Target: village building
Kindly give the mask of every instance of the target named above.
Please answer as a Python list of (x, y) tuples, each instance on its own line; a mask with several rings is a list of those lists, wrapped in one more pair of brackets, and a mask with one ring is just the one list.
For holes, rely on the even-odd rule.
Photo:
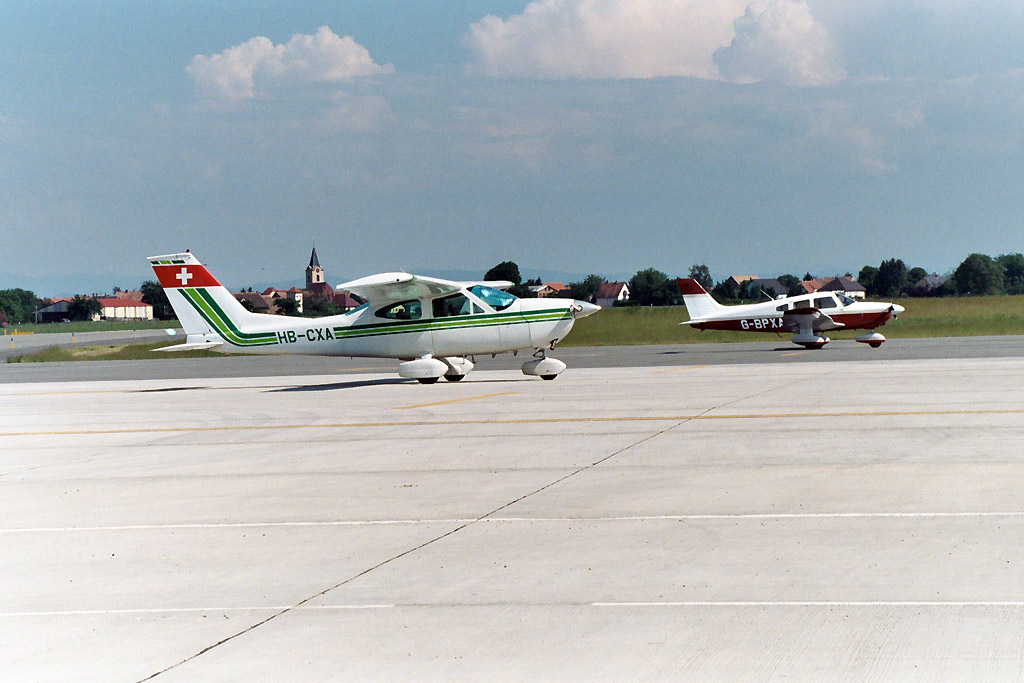
[(817, 279), (802, 280), (799, 284), (803, 289), (805, 294), (811, 294), (817, 292), (822, 287), (823, 283), (821, 280)]
[(940, 275), (936, 273), (932, 273), (919, 280), (913, 285), (912, 294), (915, 296), (933, 296), (941, 289), (948, 279), (946, 275)]
[(733, 275), (725, 280), (725, 285), (734, 291), (738, 291), (746, 283), (751, 280), (755, 280), (760, 279), (758, 275)]
[(753, 278), (751, 280), (758, 289), (766, 293), (772, 298), (776, 298), (788, 295), (788, 290), (778, 279), (772, 278)]
[(866, 295), (866, 289), (858, 282), (850, 277), (841, 276), (827, 279), (817, 291), (836, 292), (855, 299), (865, 299)]
[(69, 297), (57, 297), (49, 299), (50, 303), (33, 312), (33, 319), (35, 323), (61, 322), (69, 319), (68, 312), (68, 307), (72, 299)]
[(553, 297), (561, 297), (568, 296), (569, 291), (569, 287), (560, 282), (552, 282), (528, 287), (538, 298)]
[(93, 297), (102, 306), (101, 313), (92, 319), (97, 320), (153, 320), (153, 307), (149, 304), (131, 299), (114, 297)]
[[(153, 305), (125, 297), (111, 296), (93, 296), (88, 298), (98, 301), (101, 307), (101, 311), (93, 316), (91, 320), (153, 320)], [(38, 323), (67, 321), (70, 317), (68, 311), (73, 298), (68, 297), (51, 298), (49, 304), (33, 312), (33, 320)]]
[(295, 286), (285, 289), (270, 286), (261, 292), (237, 292), (233, 294), (237, 300), (248, 302), (247, 308), (259, 313), (279, 313), (277, 302), (284, 298), (296, 301), (298, 313), (303, 313), (313, 298), (331, 303), (338, 312), (346, 312), (362, 305), (350, 293), (337, 290), (325, 280), (325, 273), (320, 264), (316, 249), (313, 247), (309, 263), (305, 270), (305, 288), (301, 289)]
[(602, 307), (612, 307), (617, 302), (627, 301), (630, 296), (628, 285), (624, 282), (617, 281), (613, 282), (603, 282), (598, 288), (594, 296), (594, 303)]

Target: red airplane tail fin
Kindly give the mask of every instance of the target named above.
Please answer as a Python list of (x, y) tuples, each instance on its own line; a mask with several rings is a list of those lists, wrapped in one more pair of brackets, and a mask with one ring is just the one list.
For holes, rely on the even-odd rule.
[(677, 283), (680, 291), (684, 296), (693, 295), (704, 295), (708, 294), (698, 281), (692, 278), (677, 278)]
[(691, 320), (704, 317), (720, 311), (723, 307), (693, 278), (677, 278), (678, 285)]

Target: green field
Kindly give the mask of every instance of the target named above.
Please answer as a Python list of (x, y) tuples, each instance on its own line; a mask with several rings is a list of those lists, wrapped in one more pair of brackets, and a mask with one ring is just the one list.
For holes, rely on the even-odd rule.
[(153, 353), (154, 349), (178, 343), (173, 341), (142, 344), (117, 344), (69, 347), (47, 347), (35, 352), (22, 355), (14, 355), (7, 358), (7, 363), (85, 361), (98, 360), (130, 360), (172, 358), (206, 358), (222, 355), (211, 351), (187, 351), (168, 353)]
[[(888, 338), (944, 337), (1024, 334), (1024, 296), (989, 296), (983, 297), (933, 298), (912, 298), (894, 300), (908, 309), (896, 321), (891, 320), (878, 330)], [(701, 331), (677, 323), (688, 320), (685, 307), (621, 307), (605, 309), (596, 314), (578, 321), (562, 346), (581, 346), (698, 343), (705, 342), (735, 342), (779, 339), (774, 333)], [(862, 331), (829, 331), (828, 336), (833, 339), (851, 339)]]
[[(1024, 296), (990, 296), (982, 297), (904, 299), (895, 301), (908, 309), (896, 320), (879, 329), (888, 338), (946, 337), (1024, 334)], [(622, 307), (605, 309), (596, 314), (578, 321), (562, 346), (585, 346), (757, 341), (778, 340), (778, 336), (772, 333), (701, 331), (677, 323), (688, 320), (685, 307)], [(151, 350), (174, 342), (161, 342), (148, 344), (120, 344), (64, 348), (50, 347), (34, 353), (9, 357), (7, 362), (25, 362), (152, 359), (169, 357)], [(51, 331), (93, 331), (115, 329), (139, 329), (128, 323), (123, 327), (110, 327), (119, 323), (70, 323), (34, 326), (48, 329), (63, 325), (64, 329)], [(175, 352), (172, 357), (202, 358), (220, 355), (209, 351)], [(864, 331), (839, 331), (827, 333), (831, 339), (850, 339)], [(149, 327), (179, 327), (177, 321), (154, 321)], [(89, 327), (72, 330), (65, 326), (84, 325)]]
[(146, 329), (181, 328), (180, 321), (174, 320), (107, 321), (79, 321), (64, 323), (27, 323), (8, 326), (0, 335), (11, 334), (16, 331), (22, 333), (42, 334), (51, 333), (73, 333)]

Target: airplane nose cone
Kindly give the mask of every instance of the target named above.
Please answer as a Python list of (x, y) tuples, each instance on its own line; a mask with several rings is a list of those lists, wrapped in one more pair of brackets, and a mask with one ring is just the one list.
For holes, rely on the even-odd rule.
[(579, 300), (575, 300), (571, 307), (574, 313), (574, 318), (578, 319), (581, 318), (586, 317), (602, 309), (600, 306), (587, 302)]
[(906, 307), (896, 304), (892, 304), (892, 312), (894, 316), (904, 313)]

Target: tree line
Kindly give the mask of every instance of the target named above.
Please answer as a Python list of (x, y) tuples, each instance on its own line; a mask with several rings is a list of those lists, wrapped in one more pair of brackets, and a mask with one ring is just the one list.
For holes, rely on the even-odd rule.
[[(941, 285), (923, 295), (934, 296), (1024, 294), (1024, 255), (1018, 253), (1001, 255), (994, 257), (978, 253), (969, 255)], [(914, 285), (929, 274), (920, 267), (908, 269), (901, 259), (890, 259), (881, 263), (878, 267), (864, 266), (859, 273), (858, 280), (866, 289), (869, 295), (894, 297), (922, 295), (914, 289)]]
[[(909, 267), (900, 259), (894, 258), (882, 261), (878, 266), (863, 266), (855, 279), (865, 288), (868, 297), (956, 296), (1006, 294), (1024, 294), (1024, 255), (1016, 253), (993, 257), (975, 252), (969, 255), (942, 283), (933, 288), (915, 289), (915, 285), (928, 276), (929, 272), (921, 267)], [(615, 304), (627, 306), (649, 306), (682, 305), (682, 299), (674, 278), (655, 268), (646, 268), (635, 273), (628, 281), (630, 300)], [(738, 285), (727, 278), (715, 283), (706, 264), (693, 264), (686, 275), (695, 279), (721, 303), (738, 303), (764, 300), (765, 294), (758, 283), (752, 281)], [(485, 275), (486, 280), (507, 280), (513, 282), (510, 292), (520, 297), (535, 297), (536, 293), (529, 287), (542, 284), (539, 278), (523, 281), (516, 262), (506, 261), (490, 269)], [(578, 281), (568, 283), (568, 295), (575, 299), (592, 300), (605, 278), (593, 273)], [(786, 273), (775, 278), (786, 290), (788, 297), (806, 293), (800, 282), (815, 279), (808, 271), (802, 278)], [(848, 272), (843, 276), (853, 278), (852, 273)]]
[[(883, 260), (877, 267), (866, 265), (860, 269), (857, 278), (869, 297), (950, 296), (1024, 294), (1024, 256), (1020, 253), (1004, 254), (994, 257), (973, 252), (938, 286), (927, 291), (915, 290), (915, 285), (929, 274), (924, 268), (907, 266), (900, 258)], [(621, 305), (644, 306), (682, 305), (675, 279), (654, 268), (645, 268), (636, 272), (629, 280), (630, 299)], [(763, 300), (764, 294), (755, 282), (737, 286), (727, 279), (715, 283), (706, 264), (693, 264), (687, 273), (723, 303)], [(50, 303), (50, 299), (41, 299), (28, 289), (15, 288), (0, 290), (0, 324), (31, 322), (33, 312)], [(503, 261), (486, 272), (484, 280), (506, 280), (513, 283), (510, 293), (522, 298), (536, 297), (536, 292), (530, 288), (542, 285), (540, 278), (523, 280), (518, 265), (511, 261)], [(173, 311), (159, 282), (148, 280), (139, 285), (143, 302), (154, 306), (154, 317), (161, 319), (174, 318)], [(568, 295), (575, 299), (592, 300), (605, 278), (592, 273), (578, 281), (568, 283)], [(68, 304), (68, 319), (87, 320), (101, 312), (101, 305), (94, 299), (78, 295)], [(330, 302), (314, 298), (304, 302), (304, 316), (317, 317), (336, 314), (337, 310)], [(775, 277), (791, 296), (805, 293), (798, 278), (790, 273)], [(295, 308), (295, 301), (286, 300), (285, 307)], [(814, 279), (807, 272), (802, 280)]]

